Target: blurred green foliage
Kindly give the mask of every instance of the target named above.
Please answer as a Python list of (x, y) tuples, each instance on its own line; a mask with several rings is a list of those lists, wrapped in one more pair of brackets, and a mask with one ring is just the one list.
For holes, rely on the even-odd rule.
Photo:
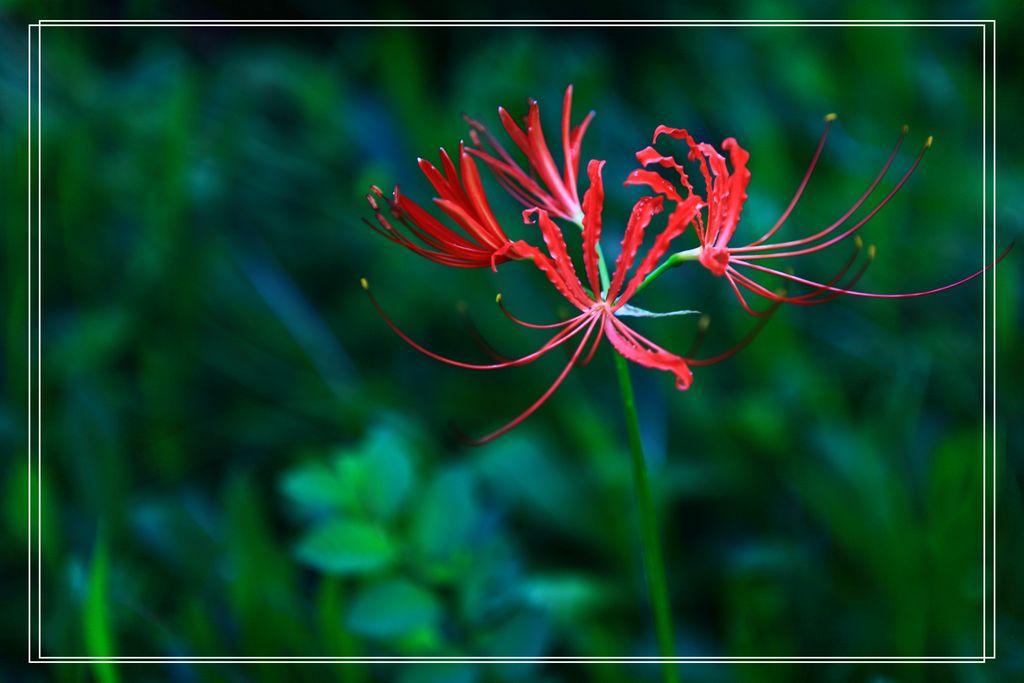
[[(433, 362), (402, 344), (374, 314), (357, 282), (368, 276), (388, 313), (424, 345), (463, 359), (482, 358), (472, 327), (507, 355), (534, 349), (541, 338), (510, 324), (491, 303), (497, 290), (526, 319), (553, 320), (560, 304), (532, 269), (508, 267), (497, 273), (446, 270), (378, 238), (362, 224), (367, 186), (397, 183), (418, 200), (431, 196), (413, 162), (465, 136), (461, 110), (495, 124), (498, 103), (521, 115), (527, 95), (537, 97), (552, 130), (565, 83), (575, 83), (578, 114), (597, 109), (583, 155), (608, 160), (605, 249), (614, 254), (635, 190), (618, 186), (657, 123), (686, 126), (708, 141), (734, 135), (751, 152), (752, 184), (740, 231), (753, 237), (783, 210), (804, 169), (827, 111), (841, 119), (785, 236), (805, 235), (841, 215), (874, 176), (904, 121), (916, 144), (933, 132), (937, 142), (908, 184), (863, 231), (880, 255), (861, 284), (874, 291), (907, 291), (946, 282), (979, 267), (982, 201), (980, 28), (804, 28), (44, 29), (42, 83), (42, 637), (44, 653), (192, 656), (472, 654), (651, 655), (655, 649), (637, 544), (624, 437), (608, 351), (580, 370), (523, 427), (483, 449), (464, 447), (449, 427), (482, 435), (531, 402), (555, 376), (561, 357), (497, 374), (469, 373)], [(751, 347), (725, 364), (698, 370), (692, 390), (679, 394), (662, 374), (635, 369), (643, 432), (654, 475), (680, 650), (683, 655), (977, 655), (982, 648), (981, 407), (983, 367), (982, 284), (976, 282), (934, 297), (894, 302), (840, 299), (820, 308), (785, 308)], [(686, 666), (683, 680), (980, 681), (1023, 677), (1019, 538), (1024, 530), (1020, 415), (1021, 270), (1017, 252), (998, 270), (999, 660), (983, 667), (838, 665), (796, 671), (785, 666)], [(26, 504), (25, 33), (20, 15), (1, 29), (5, 233), (0, 271), (6, 294), (0, 439), (11, 458), (4, 470), (7, 605), (24, 605)], [(510, 667), (24, 666), (3, 663), (5, 680), (363, 681), (654, 680), (656, 668), (615, 665)], [(1024, 88), (1012, 54), (1015, 26), (1000, 23), (999, 250), (1019, 233), (1024, 204), (1021, 139), (1011, 131)], [(695, 268), (672, 271), (636, 301), (650, 310), (700, 309), (713, 315), (707, 351), (726, 347), (751, 325), (722, 283)], [(637, 328), (675, 351), (690, 345), (695, 317), (640, 320)], [(24, 608), (3, 611), (6, 651), (24, 653)], [(826, 277), (846, 253), (793, 261), (801, 274)], [(495, 198), (495, 208), (518, 237), (518, 207)], [(1020, 7), (993, 5), (993, 13), (1020, 20)], [(909, 166), (915, 143), (896, 163)]]

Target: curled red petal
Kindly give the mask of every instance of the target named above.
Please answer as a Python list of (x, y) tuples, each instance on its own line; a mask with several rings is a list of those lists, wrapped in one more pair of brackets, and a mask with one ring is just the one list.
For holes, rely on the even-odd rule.
[(567, 249), (562, 232), (550, 219), (547, 212), (542, 209), (534, 208), (525, 210), (523, 214), (524, 222), (531, 223), (531, 217), (535, 217), (548, 251), (571, 296), (570, 301), (579, 302), (575, 305), (585, 305), (591, 301), (583, 289)]
[(503, 107), (498, 107), (499, 116), (506, 131), (518, 148), (529, 157), (530, 151), (530, 145), (526, 134), (519, 126), (514, 119)]
[(746, 165), (749, 159), (749, 153), (740, 146), (734, 138), (728, 138), (723, 143), (723, 149), (730, 153), (730, 163), (734, 169), (728, 176), (727, 194), (720, 218), (722, 225), (716, 244), (720, 246), (727, 246), (734, 234), (747, 196), (746, 190), (750, 179), (750, 172)]
[(609, 341), (618, 352), (628, 360), (649, 368), (667, 371), (674, 375), (676, 388), (680, 390), (687, 390), (692, 382), (692, 372), (683, 358), (671, 353), (639, 336), (613, 315), (606, 315), (603, 329)]
[(564, 278), (560, 270), (552, 260), (539, 249), (523, 241), (518, 241), (513, 244), (515, 251), (524, 258), (530, 259), (536, 267), (540, 270), (562, 296), (578, 309), (586, 311), (592, 306), (593, 302), (587, 298), (581, 298), (576, 293), (576, 288), (571, 288)]
[(579, 202), (567, 188), (559, 173), (544, 137), (540, 119), (538, 104), (534, 100), (530, 105), (527, 117), (527, 136), (529, 143), (529, 150), (528, 157), (531, 164), (554, 197), (560, 210), (570, 216), (575, 216)]
[(488, 243), (498, 248), (510, 242), (494, 216), (482, 186), (480, 176), (475, 163), (470, 155), (464, 151), (459, 155), (463, 181), (470, 205), (474, 208), (474, 212), (486, 229), (486, 233), (489, 238)]
[(642, 244), (646, 228), (654, 216), (663, 210), (663, 196), (643, 196), (635, 203), (624, 234), (621, 251), (616, 261), (614, 275), (604, 299), (614, 302), (629, 270), (631, 268), (637, 252)]
[(682, 201), (681, 197), (671, 183), (656, 172), (644, 169), (635, 169), (629, 174), (624, 182), (625, 186), (634, 185), (644, 185), (676, 202)]
[(636, 157), (639, 163), (646, 167), (652, 164), (657, 164), (663, 167), (672, 169), (676, 172), (680, 179), (680, 183), (687, 189), (689, 193), (692, 193), (692, 186), (686, 173), (681, 164), (676, 161), (674, 157), (663, 155), (657, 150), (650, 146), (636, 152)]
[(583, 205), (583, 243), (584, 263), (589, 285), (596, 298), (601, 292), (599, 272), (599, 265), (598, 248), (602, 226), (602, 211), (604, 199), (603, 183), (601, 173), (606, 161), (591, 160), (588, 164), (587, 170), (590, 186), (584, 196)]
[(655, 267), (667, 251), (672, 241), (684, 232), (702, 206), (701, 197), (692, 196), (678, 205), (670, 216), (665, 228), (658, 236), (648, 252), (640, 263), (622, 295), (616, 300), (609, 295), (609, 301), (615, 302), (613, 310), (621, 308), (631, 297), (639, 286)]

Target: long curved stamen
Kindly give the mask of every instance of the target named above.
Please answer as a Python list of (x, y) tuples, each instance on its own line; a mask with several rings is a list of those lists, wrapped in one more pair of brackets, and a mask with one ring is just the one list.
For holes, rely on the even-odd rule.
[[(832, 278), (826, 284), (829, 286), (834, 286), (844, 277), (855, 262), (863, 247), (863, 240), (858, 234), (855, 238), (854, 248), (851, 253), (841, 267)], [(861, 267), (859, 274), (852, 278), (853, 282), (862, 274), (868, 264), (874, 259), (875, 249), (873, 245), (869, 248), (867, 261)], [(794, 297), (795, 300), (802, 300), (809, 299), (821, 292), (813, 292), (811, 293)], [(852, 282), (846, 284), (847, 288)]]
[[(471, 148), (466, 151), (484, 161), (495, 173), (499, 180), (503, 179), (515, 190), (511, 192), (517, 200), (528, 206), (538, 203), (545, 206), (555, 203), (551, 195), (544, 191), (537, 181), (529, 175), (517, 164), (513, 162), (504, 162), (481, 150)], [(522, 191), (514, 187), (516, 182), (522, 186)], [(533, 195), (532, 199), (527, 195)]]
[[(860, 266), (853, 276), (851, 276), (839, 289), (848, 290), (854, 286), (861, 278), (874, 260), (874, 247), (869, 248), (868, 257)], [(822, 293), (820, 290), (807, 295), (808, 298), (800, 303), (818, 305), (832, 301), (842, 295), (842, 292), (836, 292)], [(835, 282), (830, 282), (828, 286), (833, 286)]]
[(584, 324), (587, 328), (581, 341), (567, 364), (548, 389), (532, 404), (518, 416), (500, 428), (483, 437), (469, 441), (473, 445), (483, 445), (501, 436), (517, 426), (534, 413), (557, 389), (577, 362), (600, 317), (592, 317), (591, 322)]
[(689, 358), (688, 361), (691, 365), (698, 366), (707, 366), (721, 362), (733, 356), (752, 342), (765, 327), (773, 315), (781, 305), (782, 301), (777, 301), (767, 310), (761, 318), (747, 334), (736, 344), (725, 351), (714, 356), (702, 359)]
[(581, 366), (587, 366), (591, 362), (595, 355), (597, 350), (599, 347), (604, 335), (604, 324), (598, 324), (598, 331), (590, 350), (585, 357), (580, 363)]
[[(732, 274), (743, 287), (772, 301), (802, 305), (817, 305), (833, 300), (842, 294), (835, 292), (826, 292), (819, 288), (809, 293), (793, 297), (789, 297), (770, 290), (754, 280), (733, 269)], [(832, 287), (844, 277), (856, 259), (863, 245), (859, 235), (853, 252), (841, 268), (825, 286)], [(837, 289), (846, 290), (853, 286), (860, 278), (873, 260), (875, 255), (875, 249), (873, 245), (868, 249), (868, 257), (855, 274)]]
[(500, 143), (484, 124), (470, 117), (464, 113), (463, 118), (470, 127), (470, 137), (474, 144), (479, 147), (484, 147), (480, 140), (479, 135), (482, 134), (486, 139), (489, 146), (510, 166), (519, 169), (518, 163), (514, 159)]
[[(443, 265), (464, 268), (475, 268), (479, 266), (476, 261), (461, 259), (449, 253), (423, 247), (411, 241), (388, 224), (386, 228), (381, 228), (372, 224), (369, 220), (363, 219), (366, 224), (387, 239), (406, 248), (423, 257)], [(486, 251), (480, 253), (486, 256)]]
[[(410, 199), (399, 194), (396, 186), (395, 194), (397, 198), (389, 201), (392, 211), (392, 216), (423, 242), (436, 249), (447, 251), (455, 255), (485, 254), (489, 252), (485, 247), (475, 240), (463, 236), (448, 228)], [(378, 220), (387, 230), (400, 234), (382, 213), (378, 212), (376, 216)]]
[(953, 283), (940, 287), (928, 290), (905, 293), (884, 294), (865, 292), (833, 287), (802, 278), (756, 264), (733, 259), (733, 262), (809, 286), (841, 294), (870, 298), (910, 298), (928, 295), (951, 289), (974, 279), (982, 275), (1005, 258), (1014, 246), (1012, 242), (1008, 248), (994, 261), (978, 271)]
[(462, 316), (465, 329), (472, 340), (491, 358), (499, 362), (509, 362), (511, 359), (498, 352), (495, 348), (483, 335), (477, 326), (464, 303), (461, 301), (457, 309)]
[(825, 117), (825, 126), (808, 168), (790, 203), (774, 225), (761, 237), (749, 246), (755, 246), (762, 243), (768, 239), (785, 223), (801, 197), (818, 162), (833, 121), (838, 117), (832, 112)]
[(756, 311), (751, 308), (736, 283), (736, 276), (741, 275), (734, 270), (731, 266), (726, 268), (725, 276), (744, 310), (750, 315), (756, 317), (766, 316), (766, 312)]
[(583, 313), (572, 318), (556, 323), (548, 324), (538, 324), (526, 322), (515, 316), (508, 310), (504, 304), (502, 295), (499, 293), (496, 297), (496, 303), (502, 311), (511, 321), (524, 327), (535, 329), (552, 329), (564, 327), (578, 321), (587, 314)]
[[(814, 305), (826, 301), (809, 300), (813, 297), (822, 295), (823, 289), (817, 289), (813, 292), (795, 297), (791, 297), (769, 290), (763, 285), (735, 270), (732, 274), (736, 279), (737, 283), (746, 289), (773, 302), (780, 303), (792, 303), (800, 305)], [(822, 296), (834, 297), (840, 294), (830, 293)], [(856, 280), (852, 280), (847, 286), (851, 285)]]
[(489, 364), (475, 364), (463, 362), (448, 358), (431, 351), (413, 340), (396, 325), (385, 313), (370, 289), (367, 282), (364, 278), (360, 283), (366, 292), (372, 304), (387, 325), (405, 342), (428, 357), (453, 366), (473, 370), (490, 370), (523, 365), (532, 362), (576, 335), (586, 324), (586, 320), (579, 321), (576, 325), (570, 326), (556, 334), (537, 350), (522, 357), (504, 362)]
[[(801, 249), (789, 251), (770, 253), (744, 253), (742, 248), (733, 249), (730, 253), (741, 253), (747, 258), (779, 258), (816, 252), (844, 239), (868, 222), (901, 188), (917, 168), (925, 153), (932, 144), (932, 137), (929, 136), (918, 155), (910, 167), (896, 184), (876, 206), (863, 218), (846, 230), (824, 242)], [(775, 249), (806, 244), (829, 234), (841, 225), (863, 202), (863, 197), (838, 221), (828, 228), (811, 237), (800, 240), (772, 245), (762, 245), (756, 249)], [(881, 175), (868, 191), (870, 195)]]

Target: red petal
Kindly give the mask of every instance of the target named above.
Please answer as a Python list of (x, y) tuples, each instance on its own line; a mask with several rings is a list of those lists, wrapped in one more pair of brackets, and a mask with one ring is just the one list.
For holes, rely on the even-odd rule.
[[(546, 211), (542, 209), (535, 208), (524, 210), (523, 215), (524, 222), (529, 223), (532, 216), (537, 216), (537, 222), (548, 251), (563, 281), (575, 300), (584, 307), (594, 302), (586, 294), (576, 273), (574, 265), (568, 254), (567, 248), (561, 230), (550, 219)], [(596, 300), (597, 293), (593, 296)]]
[(578, 167), (574, 164), (574, 160), (571, 139), (571, 106), (573, 87), (570, 83), (566, 88), (563, 100), (562, 125), (562, 138), (564, 161), (564, 184), (568, 187), (574, 201), (578, 204), (578, 196), (576, 188)]
[(639, 285), (656, 266), (668, 249), (672, 240), (681, 235), (692, 221), (702, 206), (702, 199), (697, 196), (692, 196), (680, 204), (676, 208), (670, 216), (665, 229), (659, 234), (654, 243), (636, 270), (625, 291), (616, 301), (609, 296), (609, 301), (613, 301), (615, 311), (625, 304), (634, 293)]
[(597, 252), (602, 226), (602, 211), (604, 199), (603, 184), (601, 174), (605, 161), (591, 160), (588, 164), (587, 171), (590, 182), (590, 186), (584, 196), (583, 205), (583, 248), (585, 268), (591, 290), (596, 298), (600, 295), (601, 290)]
[(736, 229), (744, 203), (747, 197), (746, 190), (750, 180), (750, 172), (746, 166), (750, 154), (740, 146), (734, 138), (728, 138), (723, 143), (723, 149), (729, 152), (730, 160), (733, 170), (729, 177), (728, 192), (726, 203), (721, 216), (722, 230), (717, 241), (717, 246), (727, 246)]
[(664, 178), (656, 172), (643, 169), (636, 169), (629, 174), (624, 184), (625, 186), (634, 185), (645, 185), (649, 187), (654, 191), (658, 193), (663, 194), (673, 201), (680, 202), (682, 200), (672, 183)]
[(686, 360), (669, 352), (641, 337), (612, 315), (605, 317), (604, 331), (613, 347), (622, 355), (629, 360), (645, 367), (671, 372), (675, 376), (677, 390), (687, 390), (692, 382), (692, 372), (687, 365)]
[(528, 154), (529, 160), (541, 179), (560, 205), (559, 208), (571, 217), (576, 213), (579, 203), (568, 191), (560, 176), (551, 154), (544, 138), (537, 104), (534, 100), (530, 105), (527, 117), (527, 136), (529, 140), (530, 150)]
[(649, 146), (635, 153), (637, 160), (645, 167), (654, 163), (661, 165), (662, 167), (674, 169), (679, 176), (681, 184), (692, 194), (692, 186), (684, 169), (673, 157), (663, 155), (652, 147)]
[(503, 107), (498, 107), (499, 116), (506, 131), (513, 141), (522, 152), (528, 156), (530, 152), (530, 146), (526, 135), (513, 118)]
[(605, 297), (606, 301), (614, 301), (642, 243), (645, 229), (655, 215), (661, 212), (663, 207), (663, 196), (641, 197), (634, 206), (622, 241), (622, 250), (616, 261), (614, 276)]
[(471, 156), (463, 150), (460, 159), (463, 182), (472, 207), (486, 228), (491, 238), (488, 242), (493, 246), (500, 247), (505, 245), (509, 240), (499, 225), (492, 212), (482, 186), (478, 170)]
[(560, 293), (571, 303), (581, 310), (589, 310), (593, 302), (588, 299), (580, 299), (568, 285), (556, 265), (539, 249), (523, 241), (518, 241), (513, 244), (514, 250), (524, 258), (532, 260), (533, 264), (543, 273), (556, 289)]

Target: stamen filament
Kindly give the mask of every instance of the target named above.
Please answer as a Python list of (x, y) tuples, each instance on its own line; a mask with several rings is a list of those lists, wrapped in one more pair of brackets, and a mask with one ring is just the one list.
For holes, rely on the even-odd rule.
[(887, 173), (897, 155), (905, 138), (906, 131), (904, 130), (899, 137), (890, 155), (877, 176), (857, 201), (837, 220), (833, 224), (814, 235), (799, 239), (767, 245), (760, 244), (764, 238), (744, 247), (733, 248), (730, 252), (737, 253), (750, 252), (797, 246), (811, 242), (827, 235), (843, 224), (864, 202), (872, 193)]
[(825, 119), (825, 126), (807, 170), (790, 203), (774, 225), (760, 238), (749, 246), (755, 246), (762, 243), (771, 237), (786, 221), (801, 197), (818, 162), (833, 121), (837, 118), (835, 114), (829, 114)]

